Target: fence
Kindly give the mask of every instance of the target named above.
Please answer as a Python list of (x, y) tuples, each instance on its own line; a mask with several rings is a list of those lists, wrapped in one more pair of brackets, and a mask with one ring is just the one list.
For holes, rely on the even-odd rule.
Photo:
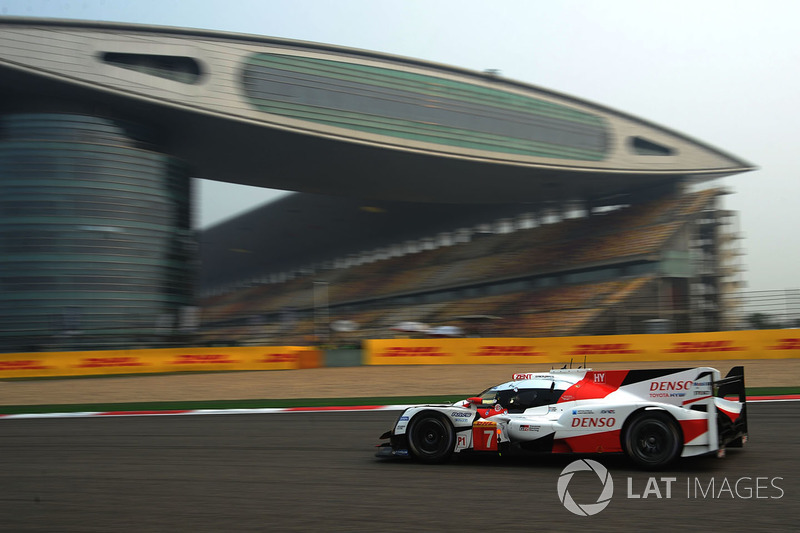
[[(71, 313), (66, 321), (49, 316), (39, 327), (22, 330), (7, 321), (0, 330), (0, 353), (72, 350), (84, 350), (251, 345), (276, 346), (318, 344), (357, 344), (368, 338), (390, 338), (399, 334), (390, 328), (402, 320), (419, 320), (413, 313), (426, 309), (436, 309), (433, 305), (381, 306), (379, 301), (359, 312), (371, 323), (361, 323), (359, 329), (345, 332), (332, 331), (327, 325), (350, 315), (320, 297), (312, 308), (256, 315), (251, 312), (229, 314), (223, 321), (203, 315), (203, 311), (189, 313), (185, 310), (177, 316), (144, 317), (132, 314), (127, 321), (124, 316), (114, 316), (114, 327), (103, 327), (103, 316), (82, 316), (78, 322)], [(474, 325), (466, 334), (487, 337), (554, 337), (568, 335), (614, 335), (652, 333), (686, 333), (707, 331), (702, 320), (691, 320), (696, 311), (688, 301), (667, 307), (647, 296), (637, 296), (611, 307), (598, 310), (583, 304), (568, 308), (526, 310), (507, 308), (499, 316), (503, 319)], [(746, 291), (733, 294), (721, 300), (721, 312), (725, 314), (724, 326), (716, 330), (780, 329), (800, 327), (800, 288), (768, 291)], [(568, 317), (581, 317), (588, 325), (581, 330), (562, 327)], [(550, 330), (525, 330), (526, 323), (553, 324)]]
[(763, 329), (800, 328), (800, 289), (743, 292), (739, 294), (737, 319), (741, 329)]

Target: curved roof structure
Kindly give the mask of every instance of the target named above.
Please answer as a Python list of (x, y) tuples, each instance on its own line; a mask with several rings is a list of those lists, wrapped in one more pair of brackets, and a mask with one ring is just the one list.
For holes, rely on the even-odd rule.
[(525, 202), (607, 197), (680, 179), (710, 179), (753, 169), (749, 163), (691, 138), (624, 113), (541, 88), (487, 74), (402, 57), (305, 42), (217, 32), (111, 23), (36, 19), (0, 18), (0, 96), (17, 106), (41, 107), (56, 90), (61, 100), (91, 101), (96, 114), (107, 108), (141, 118), (160, 127), (162, 149), (191, 163), (196, 177), (285, 190), (397, 201), (454, 203)]

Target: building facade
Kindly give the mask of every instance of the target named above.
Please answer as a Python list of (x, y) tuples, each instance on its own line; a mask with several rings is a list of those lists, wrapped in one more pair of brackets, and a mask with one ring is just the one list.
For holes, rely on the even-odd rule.
[(184, 162), (154, 150), (153, 135), (146, 127), (109, 118), (75, 113), (34, 112), (3, 114), (0, 121), (0, 309), (6, 344), (23, 348), (40, 344), (43, 338), (56, 337), (59, 344), (97, 343), (97, 336), (135, 337), (153, 333), (155, 327), (192, 302), (192, 262), (195, 252), (190, 225), (190, 182)]

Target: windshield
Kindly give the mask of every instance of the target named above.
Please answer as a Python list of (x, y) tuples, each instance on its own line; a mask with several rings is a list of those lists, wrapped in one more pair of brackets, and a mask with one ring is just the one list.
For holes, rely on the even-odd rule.
[(550, 388), (518, 388), (499, 390), (495, 387), (486, 390), (478, 396), (482, 399), (482, 405), (493, 405), (498, 404), (503, 408), (511, 412), (521, 412), (529, 408), (552, 404), (556, 403), (564, 391), (551, 386)]
[(481, 398), (484, 405), (491, 405), (496, 402), (498, 393), (498, 389), (505, 384), (501, 384), (488, 388), (476, 396)]

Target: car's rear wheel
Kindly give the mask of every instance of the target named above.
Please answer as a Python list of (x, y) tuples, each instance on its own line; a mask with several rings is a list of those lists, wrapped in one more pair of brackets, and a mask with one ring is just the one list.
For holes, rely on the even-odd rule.
[(411, 420), (408, 431), (408, 441), (411, 454), (420, 461), (428, 463), (440, 463), (449, 459), (453, 452), (455, 440), (455, 432), (452, 424), (444, 415), (434, 412), (424, 412), (416, 416)]
[(630, 422), (624, 434), (623, 444), (626, 454), (639, 466), (649, 469), (661, 468), (669, 464), (679, 456), (682, 446), (680, 432), (673, 419), (665, 413), (659, 412), (645, 412), (638, 416)]

